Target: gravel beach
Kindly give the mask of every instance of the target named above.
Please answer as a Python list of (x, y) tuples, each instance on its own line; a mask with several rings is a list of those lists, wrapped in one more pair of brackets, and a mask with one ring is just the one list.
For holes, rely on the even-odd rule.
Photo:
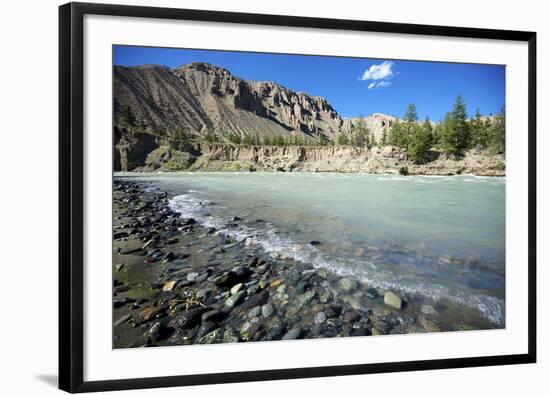
[[(477, 309), (442, 299), (438, 300), (401, 293), (395, 290), (371, 287), (353, 277), (341, 277), (325, 269), (295, 261), (284, 254), (268, 254), (248, 239), (236, 240), (219, 229), (204, 227), (193, 218), (184, 218), (169, 208), (170, 193), (150, 183), (117, 180), (115, 176), (113, 191), (113, 347), (118, 348), (323, 338), (331, 337), (421, 333), (496, 328)], [(245, 222), (237, 216), (228, 217), (224, 227), (237, 228)], [(253, 226), (262, 226), (263, 218), (255, 218)], [(311, 246), (321, 245), (323, 240), (311, 240)]]

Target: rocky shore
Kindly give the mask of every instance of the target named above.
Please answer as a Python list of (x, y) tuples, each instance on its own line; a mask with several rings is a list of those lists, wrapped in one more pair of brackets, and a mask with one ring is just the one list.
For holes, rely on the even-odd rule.
[[(115, 178), (113, 189), (113, 348), (283, 340), (349, 336), (364, 336), (495, 328), (478, 310), (446, 301), (402, 294), (396, 290), (372, 288), (352, 277), (341, 277), (327, 270), (298, 262), (278, 254), (269, 255), (248, 240), (236, 240), (224, 234), (223, 229), (205, 228), (193, 218), (183, 218), (169, 207), (170, 194), (151, 183), (122, 181)], [(225, 228), (237, 228), (243, 225), (243, 220), (234, 216), (226, 220)], [(253, 225), (262, 227), (263, 220), (257, 217)], [(323, 241), (311, 240), (313, 247)]]

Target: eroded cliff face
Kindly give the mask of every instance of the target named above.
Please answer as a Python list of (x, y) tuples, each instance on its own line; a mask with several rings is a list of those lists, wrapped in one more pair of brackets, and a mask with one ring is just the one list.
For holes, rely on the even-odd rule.
[(114, 132), (114, 171), (286, 171), (369, 173), (386, 173), (420, 175), (443, 175), (470, 174), (492, 176), (505, 176), (504, 155), (488, 155), (487, 153), (473, 150), (466, 153), (464, 157), (457, 159), (435, 152), (431, 152), (429, 161), (421, 165), (408, 160), (403, 152), (391, 146), (367, 148), (340, 146), (312, 147), (288, 146), (249, 146), (241, 145), (196, 143), (183, 146), (175, 146), (157, 137), (148, 134), (115, 127)]
[(144, 165), (149, 154), (160, 147), (160, 142), (158, 138), (150, 134), (133, 131), (124, 128), (114, 127), (113, 134), (113, 156), (114, 160), (113, 167), (114, 171), (131, 171)]
[(376, 147), (372, 149), (352, 147), (265, 147), (219, 145), (201, 145), (196, 148), (202, 154), (189, 170), (216, 171), (256, 171), (298, 171), (321, 172), (366, 173), (380, 174), (385, 173), (393, 174), (428, 175), (446, 175), (469, 174), (492, 176), (505, 176), (504, 156), (500, 155), (493, 156), (485, 153), (471, 150), (458, 160), (433, 151), (431, 161), (423, 164), (418, 164), (408, 160), (403, 152), (391, 146), (387, 146), (382, 148)]
[(129, 107), (139, 123), (152, 130), (161, 129), (169, 131), (180, 129), (200, 139), (207, 133), (215, 133), (222, 141), (230, 134), (257, 136), (261, 138), (279, 136), (287, 138), (294, 136), (314, 140), (324, 136), (335, 140), (344, 121), (326, 99), (291, 90), (273, 82), (263, 82), (247, 81), (234, 76), (227, 70), (207, 63), (195, 62), (172, 69), (156, 65), (148, 65), (132, 67), (114, 66), (114, 111), (117, 116), (121, 116), (124, 108)]

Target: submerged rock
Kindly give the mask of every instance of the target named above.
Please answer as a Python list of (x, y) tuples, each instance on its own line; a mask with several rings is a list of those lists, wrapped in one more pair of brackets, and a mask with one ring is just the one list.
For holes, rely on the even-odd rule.
[(399, 296), (394, 293), (390, 291), (389, 291), (385, 293), (384, 298), (384, 303), (389, 306), (399, 310), (402, 308), (402, 300)]
[(160, 337), (162, 328), (162, 324), (160, 322), (156, 322), (149, 330), (144, 333), (144, 336), (149, 338), (153, 342), (159, 341)]
[(197, 325), (201, 320), (202, 315), (207, 309), (203, 307), (199, 307), (188, 310), (181, 313), (176, 320), (176, 323), (183, 328), (190, 327)]
[(325, 312), (322, 311), (318, 313), (317, 314), (315, 317), (315, 322), (317, 325), (321, 325), (322, 324), (326, 321), (327, 317)]
[(376, 288), (371, 288), (373, 287), (369, 288), (368, 288), (365, 293), (366, 296), (372, 299), (374, 299), (380, 296)]
[(342, 291), (346, 292), (350, 292), (354, 291), (359, 287), (359, 283), (355, 278), (351, 277), (343, 277), (345, 278), (341, 278), (338, 282), (338, 286)]
[[(264, 290), (260, 292), (251, 296), (240, 305), (239, 308), (240, 309), (244, 310), (254, 308), (252, 307), (258, 306), (264, 304), (267, 300), (270, 294), (266, 291), (268, 290)], [(243, 292), (245, 291), (241, 291), (239, 292)]]
[(312, 290), (309, 290), (297, 297), (297, 305), (301, 307), (308, 305), (315, 297), (316, 296), (316, 292)]
[(441, 328), (440, 328), (435, 324), (429, 320), (423, 315), (418, 316), (418, 322), (426, 331), (431, 332), (441, 332)]
[(266, 304), (261, 307), (261, 313), (264, 318), (268, 318), (269, 317), (274, 313), (274, 309), (273, 305), (269, 304)]
[(211, 321), (215, 321), (219, 320), (222, 316), (222, 313), (218, 310), (214, 309), (206, 312), (203, 314), (202, 314), (201, 318), (202, 322)]
[(187, 281), (188, 281), (192, 282), (196, 280), (196, 278), (200, 275), (196, 272), (190, 272), (192, 273), (188, 273), (186, 277)]
[(235, 343), (240, 341), (239, 337), (235, 331), (232, 329), (230, 328), (226, 330), (223, 336), (223, 342), (226, 343)]
[(163, 288), (163, 291), (166, 292), (172, 291), (175, 287), (177, 283), (176, 281), (170, 281), (166, 283)]
[(421, 306), (421, 311), (423, 314), (430, 315), (437, 315), (438, 313), (434, 307), (430, 305), (426, 304)]
[(239, 283), (235, 285), (230, 289), (231, 296), (237, 293), (243, 288), (244, 284), (243, 283)]
[(199, 338), (198, 342), (196, 343), (201, 344), (213, 344), (225, 342), (225, 336), (224, 329), (222, 328), (218, 328)]
[(292, 340), (296, 339), (300, 336), (302, 331), (301, 328), (297, 327), (290, 330), (282, 337), (282, 340)]
[(239, 291), (228, 298), (225, 303), (225, 306), (229, 308), (233, 308), (234, 307), (245, 297), (246, 293), (245, 291)]
[(248, 316), (250, 318), (252, 318), (260, 316), (262, 312), (262, 310), (260, 306), (255, 306), (249, 311)]
[(118, 326), (128, 321), (132, 318), (132, 314), (126, 314), (121, 317), (116, 321), (115, 321), (113, 325), (116, 326)]
[(344, 319), (346, 322), (353, 323), (360, 320), (361, 318), (361, 317), (356, 310), (349, 310), (351, 311), (347, 311), (344, 315)]

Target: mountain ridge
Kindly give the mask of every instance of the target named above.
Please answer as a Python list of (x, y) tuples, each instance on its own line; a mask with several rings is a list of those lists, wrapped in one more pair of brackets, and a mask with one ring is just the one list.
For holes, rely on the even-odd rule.
[[(178, 128), (199, 139), (209, 133), (214, 134), (223, 142), (231, 134), (272, 138), (277, 136), (302, 138), (307, 141), (336, 140), (341, 132), (351, 137), (355, 127), (353, 120), (342, 118), (326, 98), (295, 91), (274, 81), (250, 81), (234, 75), (225, 68), (203, 62), (193, 62), (173, 68), (160, 65), (114, 66), (113, 80), (115, 124), (122, 116), (127, 107), (143, 129), (160, 130), (169, 133)], [(395, 117), (378, 113), (364, 118), (377, 141)]]

